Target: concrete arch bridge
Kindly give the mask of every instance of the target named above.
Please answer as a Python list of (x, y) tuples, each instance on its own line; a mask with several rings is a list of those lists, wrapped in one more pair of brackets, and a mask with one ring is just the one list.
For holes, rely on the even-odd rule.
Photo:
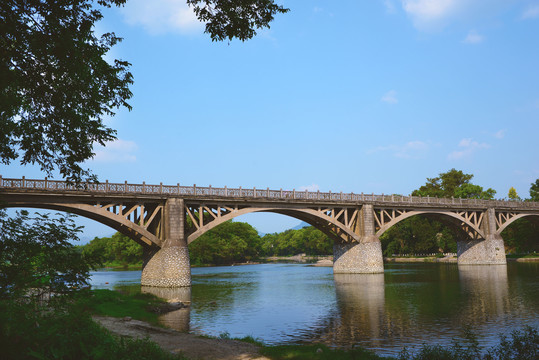
[(414, 215), (435, 217), (458, 229), (458, 264), (506, 264), (506, 259), (501, 232), (518, 218), (539, 215), (539, 202), (463, 199), (447, 199), (406, 196), (277, 190), (249, 188), (221, 188), (172, 185), (158, 185), (118, 183), (86, 183), (75, 185), (63, 181), (4, 178), (0, 177), (0, 206), (40, 208), (71, 212), (106, 224), (143, 245), (145, 258), (141, 281), (143, 285), (165, 287), (191, 286), (188, 244), (210, 229), (238, 216), (255, 212), (271, 212), (291, 216), (306, 222), (321, 230), (334, 240), (334, 273), (380, 273), (384, 271), (380, 235), (399, 222)]

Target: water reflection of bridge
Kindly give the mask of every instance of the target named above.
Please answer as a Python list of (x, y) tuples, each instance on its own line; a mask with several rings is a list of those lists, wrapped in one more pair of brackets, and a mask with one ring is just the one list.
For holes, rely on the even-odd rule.
[[(356, 344), (388, 350), (395, 343), (399, 344), (394, 351), (398, 351), (406, 342), (410, 344), (451, 342), (453, 337), (459, 337), (463, 328), (469, 325), (479, 327), (488, 326), (495, 319), (502, 319), (513, 310), (509, 295), (507, 271), (507, 266), (459, 266), (447, 265), (449, 274), (445, 274), (443, 269), (438, 276), (446, 277), (446, 282), (435, 282), (433, 278), (409, 277), (403, 269), (403, 274), (390, 275), (394, 270), (375, 276), (364, 274), (335, 274), (334, 278), (338, 309), (333, 316), (315, 330), (314, 341), (345, 347)], [(423, 286), (422, 282), (441, 285), (434, 288)], [(390, 282), (386, 283), (384, 278), (390, 277)], [(402, 277), (402, 282), (397, 277)]]

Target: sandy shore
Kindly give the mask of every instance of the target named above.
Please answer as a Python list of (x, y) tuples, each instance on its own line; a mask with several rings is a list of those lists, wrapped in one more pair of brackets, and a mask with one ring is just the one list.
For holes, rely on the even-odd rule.
[(191, 359), (226, 360), (270, 360), (259, 354), (257, 346), (252, 344), (234, 340), (207, 338), (200, 337), (196, 335), (185, 333), (181, 333), (171, 329), (160, 328), (139, 320), (115, 318), (100, 316), (93, 316), (94, 320), (113, 333), (120, 336), (127, 336), (135, 338), (148, 338), (159, 345), (160, 347), (173, 353), (181, 353)]

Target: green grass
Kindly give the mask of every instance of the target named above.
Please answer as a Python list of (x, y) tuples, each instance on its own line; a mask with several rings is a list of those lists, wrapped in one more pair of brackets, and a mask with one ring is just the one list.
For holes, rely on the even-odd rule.
[(113, 261), (111, 262), (106, 262), (102, 265), (106, 268), (109, 268), (121, 270), (138, 270), (142, 269), (142, 262), (131, 264), (117, 261)]
[(509, 254), (505, 256), (508, 258), (539, 258), (539, 253), (535, 252), (527, 254)]
[(261, 354), (276, 360), (372, 360), (391, 359), (389, 358), (381, 357), (370, 351), (362, 348), (356, 348), (347, 350), (337, 349), (331, 349), (325, 345), (317, 344), (310, 344), (308, 345), (295, 345), (273, 346), (263, 346), (260, 351)]
[(174, 355), (162, 349), (156, 344), (146, 339), (132, 339), (115, 336), (92, 320), (89, 313), (79, 306), (70, 302), (60, 306), (54, 307), (30, 302), (0, 301), (0, 349), (2, 349), (2, 359), (8, 360), (53, 359), (138, 360), (188, 360), (185, 357)]
[(152, 312), (151, 309), (159, 306), (165, 302), (151, 294), (137, 292), (133, 290), (127, 292), (100, 289), (90, 291), (88, 296), (85, 296), (78, 300), (78, 305), (94, 314), (106, 316), (117, 317), (123, 318), (128, 316), (132, 318), (150, 323), (154, 325), (159, 325), (158, 318), (158, 314)]

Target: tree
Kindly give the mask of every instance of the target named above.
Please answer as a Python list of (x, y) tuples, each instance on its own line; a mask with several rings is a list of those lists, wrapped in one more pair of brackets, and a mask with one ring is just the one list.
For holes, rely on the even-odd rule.
[[(80, 166), (82, 162), (92, 157), (94, 142), (102, 145), (115, 138), (115, 131), (105, 126), (103, 122), (104, 116), (113, 116), (117, 107), (131, 108), (127, 101), (132, 95), (128, 86), (134, 82), (127, 61), (116, 60), (110, 65), (103, 57), (121, 39), (111, 32), (97, 38), (93, 31), (95, 22), (102, 18), (101, 11), (92, 8), (92, 0), (25, 1), (21, 0), (5, 0), (0, 3), (0, 119), (0, 160), (6, 165), (20, 156), (22, 164), (37, 164), (49, 175), (55, 168), (68, 180), (78, 181), (91, 173)], [(106, 6), (121, 5), (127, 0), (99, 0), (98, 4)]]
[(254, 260), (259, 256), (261, 249), (261, 240), (256, 230), (250, 225), (246, 223), (228, 221), (203, 234), (195, 241), (189, 245), (190, 257), (192, 264), (230, 264), (236, 262), (242, 262)]
[(0, 212), (0, 299), (15, 298), (25, 295), (31, 294), (38, 295), (45, 292), (65, 293), (86, 285), (89, 277), (89, 271), (94, 263), (86, 257), (82, 256), (70, 242), (78, 240), (78, 233), (82, 230), (75, 225), (71, 215), (60, 215), (56, 218), (50, 218), (46, 215), (37, 214), (33, 219), (26, 211), (22, 211), (14, 217), (7, 217), (4, 210)]
[[(93, 0), (58, 0), (52, 1), (2, 0), (0, 7), (0, 163), (8, 164), (20, 157), (20, 164), (36, 164), (49, 175), (56, 169), (67, 180), (78, 182), (85, 177), (95, 179), (88, 169), (82, 169), (81, 164), (94, 155), (93, 144), (102, 144), (115, 139), (116, 131), (103, 124), (104, 116), (113, 116), (118, 108), (132, 109), (128, 102), (132, 95), (129, 87), (134, 81), (127, 61), (115, 60), (110, 64), (103, 58), (111, 48), (122, 40), (113, 33), (107, 33), (98, 38), (94, 32), (94, 24), (104, 16), (94, 5)], [(187, 0), (200, 20), (206, 22), (206, 31), (214, 41), (237, 38), (243, 41), (252, 38), (258, 29), (268, 27), (276, 13), (285, 13), (289, 10), (277, 5), (272, 0)], [(122, 6), (127, 0), (96, 0), (97, 4), (105, 7)]]
[(497, 192), (491, 188), (483, 191), (483, 187), (469, 183), (473, 176), (472, 174), (464, 174), (461, 170), (457, 170), (453, 168), (447, 172), (438, 174), (440, 176), (433, 178), (427, 178), (427, 183), (418, 189), (413, 191), (411, 195), (418, 196), (445, 197), (446, 198), (454, 197), (463, 198), (492, 199)]
[(511, 187), (508, 192), (508, 198), (512, 200), (518, 200), (519, 198), (519, 197), (515, 188), (513, 187)]
[(206, 23), (205, 28), (205, 32), (210, 34), (212, 41), (222, 41), (226, 39), (230, 40), (237, 38), (242, 41), (252, 38), (256, 33), (256, 29), (269, 28), (269, 23), (274, 19), (274, 15), (278, 13), (286, 13), (290, 10), (274, 3), (274, 0), (187, 0), (187, 4), (193, 8), (199, 20)]
[(538, 179), (534, 182), (536, 183), (532, 183), (529, 191), (530, 193), (530, 197), (531, 201), (538, 201), (539, 203), (539, 179)]

